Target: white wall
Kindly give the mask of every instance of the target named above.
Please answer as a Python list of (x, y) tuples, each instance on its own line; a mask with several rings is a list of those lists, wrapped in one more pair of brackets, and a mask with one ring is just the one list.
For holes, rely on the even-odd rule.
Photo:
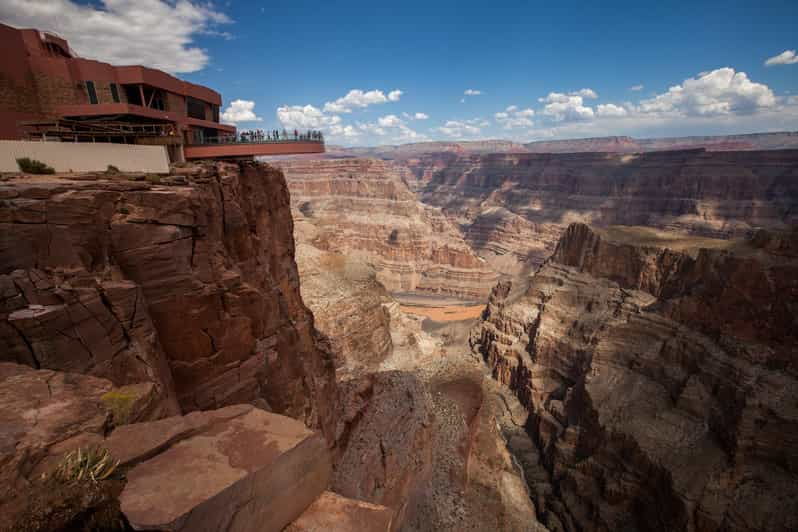
[(116, 166), (120, 171), (159, 173), (169, 173), (169, 161), (166, 146), (133, 145), (129, 144), (23, 141), (10, 141), (0, 140), (0, 172), (18, 172), (17, 158), (27, 157), (41, 161), (52, 167), (58, 172), (74, 172), (105, 171), (108, 165)]

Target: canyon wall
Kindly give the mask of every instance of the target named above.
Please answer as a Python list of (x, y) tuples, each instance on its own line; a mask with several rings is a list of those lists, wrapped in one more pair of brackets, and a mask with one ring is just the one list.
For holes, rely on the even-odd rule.
[[(647, 226), (669, 231), (716, 238), (741, 237), (760, 227), (782, 228), (798, 220), (798, 150), (784, 150), (735, 152), (710, 152), (701, 150), (628, 154), (598, 153), (548, 154), (501, 154), (461, 156), (441, 164), (440, 157), (428, 156), (428, 164), (437, 169), (424, 187), (421, 198), (425, 203), (442, 208), (452, 221), (460, 226), (467, 241), (498, 272), (514, 275), (534, 269), (551, 254), (563, 230), (573, 221), (602, 226), (617, 224)], [(414, 175), (424, 176), (423, 162), (414, 165)]]
[(412, 292), (447, 295), (463, 298), (484, 298), (497, 277), (471, 250), (458, 231), (439, 210), (420, 204), (403, 179), (402, 170), (382, 161), (353, 159), (338, 160), (301, 160), (281, 161), (277, 163), (284, 171), (290, 187), (294, 215), (299, 222), (312, 224), (317, 232), (308, 235), (308, 242), (317, 248), (346, 253), (372, 265), (377, 272), (377, 278), (390, 292)]
[(246, 402), (292, 416), (332, 434), (335, 387), (332, 357), (318, 340), (312, 316), (301, 300), (294, 254), (293, 229), (288, 193), (282, 173), (266, 165), (211, 163), (179, 169), (170, 177), (84, 175), (12, 178), (0, 183), (0, 286), (3, 290), (0, 311), (0, 360), (39, 368), (88, 374), (109, 379), (116, 386), (149, 381), (156, 390), (149, 418)]
[(712, 531), (794, 530), (798, 525), (798, 374), (794, 353), (798, 352), (798, 232), (757, 232), (748, 240), (680, 242), (677, 249), (669, 249), (670, 238), (648, 228), (592, 229), (580, 223), (567, 228), (551, 258), (524, 284), (501, 283), (494, 289), (480, 325), (472, 331), (471, 346), (499, 381), (509, 387), (530, 412), (527, 430), (536, 442), (552, 487), (538, 498), (538, 515), (551, 530), (677, 530)]

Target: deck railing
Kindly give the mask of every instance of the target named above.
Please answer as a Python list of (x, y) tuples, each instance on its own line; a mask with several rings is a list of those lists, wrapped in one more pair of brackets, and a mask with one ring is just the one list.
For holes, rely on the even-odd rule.
[(298, 142), (324, 143), (324, 138), (322, 133), (318, 131), (295, 132), (284, 132), (280, 131), (276, 137), (272, 132), (251, 133), (246, 132), (235, 135), (224, 135), (209, 137), (195, 137), (191, 144), (194, 145), (217, 145), (240, 144), (266, 144)]

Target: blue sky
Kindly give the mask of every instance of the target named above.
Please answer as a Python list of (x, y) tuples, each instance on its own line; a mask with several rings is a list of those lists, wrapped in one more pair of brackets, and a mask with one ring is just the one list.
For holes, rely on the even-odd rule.
[(205, 2), (146, 0), (113, 0), (86, 2), (63, 0), (3, 0), (0, 19), (13, 25), (51, 29), (65, 36), (81, 55), (120, 63), (139, 62), (170, 70), (185, 79), (210, 86), (224, 94), (226, 117), (242, 128), (313, 127), (324, 129), (331, 141), (354, 146), (426, 140), (504, 138), (522, 141), (618, 134), (645, 136), (730, 133), (798, 129), (798, 58), (789, 52), (798, 49), (798, 2), (622, 2), (416, 1), (388, 2), (253, 1)]

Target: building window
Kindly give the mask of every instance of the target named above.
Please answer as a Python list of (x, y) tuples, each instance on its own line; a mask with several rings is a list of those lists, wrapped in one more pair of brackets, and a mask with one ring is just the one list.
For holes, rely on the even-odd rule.
[(110, 87), (112, 98), (115, 103), (119, 103), (120, 99), (117, 85), (116, 83), (112, 83), (111, 82)]
[(215, 104), (211, 106), (212, 110), (212, 118), (213, 122), (218, 123), (219, 123), (220, 119), (219, 110), (219, 106)]
[(206, 120), (205, 109), (205, 104), (203, 101), (190, 97), (186, 97), (187, 112), (187, 116), (197, 119)]
[(143, 106), (144, 104), (141, 98), (141, 94), (139, 85), (131, 84), (123, 84), (123, 88), (125, 92), (126, 96), (127, 102), (132, 105)]
[(98, 100), (95, 88), (94, 81), (86, 81), (85, 83), (89, 98), (90, 104), (98, 104)]

